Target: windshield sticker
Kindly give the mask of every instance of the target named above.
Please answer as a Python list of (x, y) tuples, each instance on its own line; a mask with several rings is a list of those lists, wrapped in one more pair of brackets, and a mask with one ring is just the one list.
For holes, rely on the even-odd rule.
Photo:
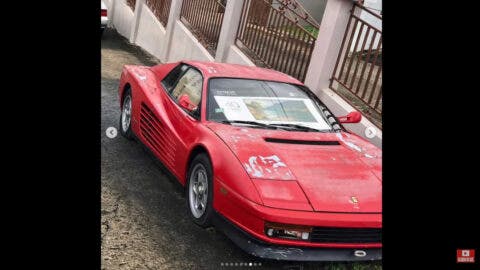
[(257, 120), (278, 121), (285, 121), (290, 122), (294, 121), (303, 122), (316, 122), (316, 120), (310, 112), (306, 106), (305, 102), (302, 100), (273, 100), (243, 99), (246, 105), (250, 112)]
[(228, 101), (225, 105), (229, 110), (234, 111), (240, 111), (241, 109), (239, 103), (236, 101)]
[(329, 125), (325, 121), (321, 116), (313, 103), (311, 99), (299, 98), (269, 97), (243, 97), (221, 96), (214, 96), (219, 108), (223, 110), (225, 117), (229, 120), (255, 121), (269, 124), (282, 123), (301, 124), (315, 129), (326, 130), (330, 129)]

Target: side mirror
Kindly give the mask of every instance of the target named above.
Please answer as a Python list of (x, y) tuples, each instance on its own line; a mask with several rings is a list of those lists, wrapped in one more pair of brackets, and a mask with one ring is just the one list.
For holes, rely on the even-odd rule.
[(179, 103), (180, 107), (181, 107), (190, 112), (193, 112), (197, 107), (196, 105), (191, 102), (188, 95), (184, 94), (182, 95), (181, 95), (179, 99)]
[(345, 116), (338, 117), (338, 119), (340, 122), (341, 123), (358, 123), (361, 121), (362, 117), (361, 113), (357, 111), (352, 111), (354, 112), (351, 112)]

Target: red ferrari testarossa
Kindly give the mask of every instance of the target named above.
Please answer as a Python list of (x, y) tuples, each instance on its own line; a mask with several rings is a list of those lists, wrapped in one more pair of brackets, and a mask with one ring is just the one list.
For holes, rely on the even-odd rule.
[(357, 111), (337, 118), (303, 83), (283, 73), (262, 68), (220, 63), (186, 61), (158, 65), (151, 67), (126, 65), (121, 75), (119, 90), (121, 108), (120, 133), (128, 139), (136, 138), (149, 149), (185, 188), (188, 212), (194, 222), (203, 227), (213, 225), (222, 230), (237, 245), (248, 253), (262, 258), (313, 261), (381, 260), (382, 196), (382, 175), (381, 150), (362, 138), (347, 131), (341, 123), (358, 123), (362, 117)]

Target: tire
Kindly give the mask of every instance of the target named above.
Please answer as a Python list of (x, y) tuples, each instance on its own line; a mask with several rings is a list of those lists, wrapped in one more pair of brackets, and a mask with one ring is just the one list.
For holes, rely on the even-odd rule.
[(121, 108), (121, 113), (120, 117), (119, 126), (120, 134), (124, 137), (132, 141), (133, 137), (133, 136), (131, 128), (131, 124), (132, 102), (132, 98), (131, 91), (128, 87), (125, 91), (123, 100)]
[(211, 226), (211, 222), (213, 215), (213, 173), (211, 163), (207, 155), (203, 153), (201, 153), (192, 160), (187, 176), (186, 191), (186, 198), (188, 211), (191, 218), (198, 226), (205, 228)]

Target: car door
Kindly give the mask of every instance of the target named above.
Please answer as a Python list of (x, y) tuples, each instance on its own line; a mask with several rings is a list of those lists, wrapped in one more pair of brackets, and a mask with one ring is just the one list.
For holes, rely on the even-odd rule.
[[(203, 81), (203, 76), (197, 69), (187, 65), (182, 64), (178, 78), (174, 83), (168, 81), (170, 73), (162, 83), (169, 95), (171, 102), (167, 102), (165, 107), (168, 118), (170, 122), (171, 140), (168, 140), (173, 146), (175, 150), (170, 158), (173, 161), (171, 169), (181, 182), (185, 180), (182, 172), (185, 164), (190, 146), (196, 139), (196, 130), (199, 123), (200, 115), (201, 101)], [(186, 110), (180, 106), (180, 98), (185, 94), (196, 109), (192, 111)], [(179, 72), (175, 68), (172, 72)]]

